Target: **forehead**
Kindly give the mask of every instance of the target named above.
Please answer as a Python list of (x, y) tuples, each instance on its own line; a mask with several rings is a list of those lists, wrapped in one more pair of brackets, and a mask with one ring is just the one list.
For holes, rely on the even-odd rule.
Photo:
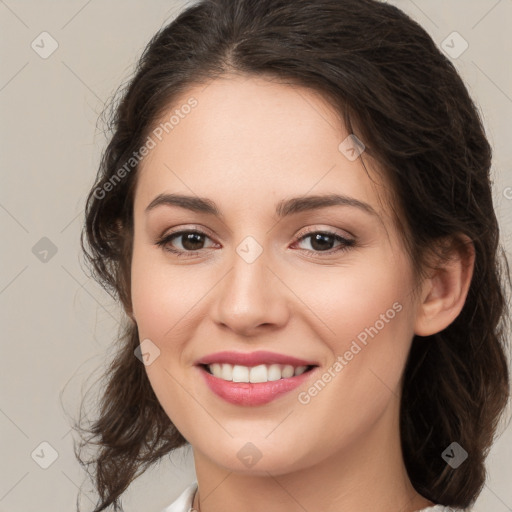
[[(151, 135), (156, 145), (140, 164), (135, 200), (135, 210), (142, 210), (158, 194), (165, 192), (179, 192), (209, 197), (227, 207), (258, 209), (265, 208), (265, 203), (272, 205), (283, 197), (311, 194), (338, 193), (352, 196), (369, 203), (384, 216), (384, 208), (378, 196), (385, 191), (375, 191), (375, 185), (384, 179), (379, 173), (373, 173), (370, 180), (360, 158), (348, 158), (346, 151), (348, 134), (337, 113), (321, 95), (309, 89), (279, 83), (262, 78), (235, 76), (192, 87), (175, 100), (155, 126)], [(370, 170), (371, 160), (365, 157), (365, 165)]]

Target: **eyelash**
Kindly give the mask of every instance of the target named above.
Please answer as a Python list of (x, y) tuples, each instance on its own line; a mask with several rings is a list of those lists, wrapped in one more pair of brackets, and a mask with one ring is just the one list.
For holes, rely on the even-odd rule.
[[(326, 235), (332, 237), (341, 244), (338, 248), (325, 251), (314, 251), (307, 249), (303, 249), (308, 255), (324, 257), (323, 256), (329, 256), (335, 253), (347, 251), (356, 245), (356, 240), (345, 238), (334, 232), (322, 230), (318, 230), (314, 231), (310, 231), (297, 238), (293, 243), (299, 242), (313, 235), (318, 234)], [(187, 256), (197, 256), (202, 251), (183, 251), (170, 248), (169, 245), (172, 239), (177, 238), (181, 235), (189, 234), (193, 233), (205, 236), (209, 238), (207, 234), (201, 231), (193, 229), (188, 230), (184, 230), (171, 233), (157, 240), (155, 244), (166, 251), (174, 254), (178, 257)]]

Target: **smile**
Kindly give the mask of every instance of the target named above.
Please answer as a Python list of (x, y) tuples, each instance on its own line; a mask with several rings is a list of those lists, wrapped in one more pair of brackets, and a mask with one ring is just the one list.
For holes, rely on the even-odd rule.
[(260, 351), (251, 353), (231, 352), (221, 352), (204, 357), (196, 362), (196, 366), (199, 370), (209, 389), (216, 395), (231, 404), (249, 406), (263, 405), (296, 388), (308, 379), (318, 366), (316, 363), (293, 357), (269, 352)]
[(227, 363), (215, 363), (210, 365), (205, 365), (207, 370), (216, 377), (226, 381), (252, 383), (257, 383), (273, 381), (300, 375), (313, 366), (299, 366), (272, 364), (268, 365), (262, 364), (251, 367), (239, 365), (234, 365)]

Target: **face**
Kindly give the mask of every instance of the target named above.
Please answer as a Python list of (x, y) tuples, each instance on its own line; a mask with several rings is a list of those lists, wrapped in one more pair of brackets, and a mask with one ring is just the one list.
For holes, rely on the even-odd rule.
[[(132, 269), (132, 306), (141, 341), (151, 348), (152, 362), (145, 367), (152, 386), (167, 415), (198, 454), (231, 471), (280, 474), (312, 466), (368, 438), (377, 423), (398, 416), (400, 381), (414, 331), (413, 275), (411, 265), (383, 200), (386, 185), (374, 171), (369, 178), (360, 160), (342, 144), (348, 135), (327, 103), (317, 93), (257, 78), (232, 77), (189, 90), (169, 111), (168, 117), (193, 97), (194, 108), (184, 109), (172, 129), (162, 132), (140, 168), (134, 203), (134, 239)], [(328, 203), (307, 198), (336, 195), (345, 199)], [(190, 200), (178, 204), (165, 194), (189, 196)], [(208, 201), (202, 208), (192, 209), (198, 198)], [(257, 463), (249, 464), (245, 455), (256, 455)]]

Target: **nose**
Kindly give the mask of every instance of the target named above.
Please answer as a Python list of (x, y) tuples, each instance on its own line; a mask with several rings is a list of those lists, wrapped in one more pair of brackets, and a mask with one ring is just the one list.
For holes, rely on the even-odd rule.
[(216, 288), (216, 298), (213, 313), (215, 322), (224, 329), (228, 329), (241, 336), (248, 337), (259, 335), (266, 331), (276, 330), (285, 326), (289, 319), (289, 302), (291, 294), (289, 290), (279, 277), (275, 271), (268, 266), (268, 258), (262, 253), (254, 262), (248, 262), (234, 252), (231, 268)]

